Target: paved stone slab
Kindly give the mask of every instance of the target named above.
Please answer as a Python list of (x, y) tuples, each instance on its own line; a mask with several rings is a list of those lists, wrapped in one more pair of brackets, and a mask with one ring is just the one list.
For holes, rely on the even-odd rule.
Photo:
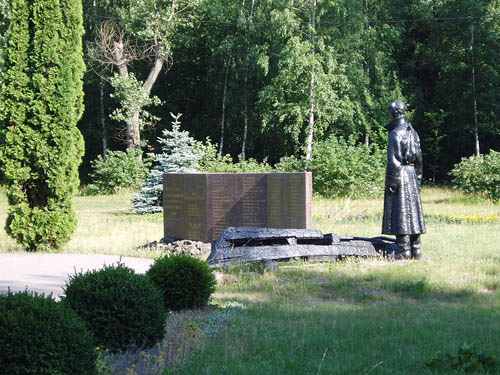
[(123, 257), (108, 255), (76, 254), (49, 254), (27, 253), (6, 253), (0, 255), (0, 293), (6, 293), (9, 287), (12, 292), (28, 290), (48, 294), (52, 293), (56, 300), (63, 294), (63, 288), (70, 275), (72, 275), (76, 272), (99, 269), (106, 265), (110, 265), (115, 264), (120, 261), (125, 265), (133, 269), (138, 273), (145, 273), (149, 268), (153, 261), (152, 259), (128, 257)]
[(281, 261), (293, 258), (299, 258), (317, 261), (330, 261), (335, 260), (339, 257), (351, 256), (378, 257), (383, 250), (393, 242), (384, 238), (369, 239), (352, 237), (340, 237), (334, 234), (323, 235), (320, 230), (254, 228), (250, 227), (228, 227), (222, 234), (214, 245), (212, 251), (207, 260), (211, 267), (219, 267), (237, 263), (264, 261)]
[(323, 234), (320, 230), (306, 229), (286, 229), (266, 228), (244, 227), (230, 227), (225, 230), (223, 238), (227, 241), (231, 241), (245, 239), (259, 240), (266, 239), (290, 238), (303, 239), (323, 239)]

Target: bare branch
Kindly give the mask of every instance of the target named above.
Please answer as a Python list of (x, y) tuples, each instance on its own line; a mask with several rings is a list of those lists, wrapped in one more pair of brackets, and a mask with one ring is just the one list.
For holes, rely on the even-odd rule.
[(147, 49), (141, 48), (136, 41), (132, 40), (126, 36), (124, 31), (117, 26), (111, 21), (106, 21), (102, 23), (97, 31), (95, 40), (87, 44), (90, 60), (97, 63), (100, 71), (111, 70), (116, 67), (121, 74), (128, 74), (127, 68), (130, 63), (134, 61), (145, 57), (145, 52), (147, 55)]

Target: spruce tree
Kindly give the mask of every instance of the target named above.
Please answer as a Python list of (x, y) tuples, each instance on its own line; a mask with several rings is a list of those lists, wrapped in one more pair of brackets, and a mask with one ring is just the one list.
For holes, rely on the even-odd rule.
[(180, 114), (176, 115), (170, 114), (175, 119), (172, 123), (172, 130), (163, 130), (163, 138), (159, 137), (158, 141), (161, 145), (163, 153), (157, 154), (149, 154), (148, 156), (153, 157), (155, 165), (152, 169), (148, 178), (141, 189), (140, 193), (133, 197), (134, 212), (143, 214), (148, 213), (162, 212), (163, 208), (163, 173), (193, 173), (197, 171), (198, 163), (202, 156), (202, 153), (196, 150), (196, 140), (190, 136), (188, 132), (180, 130)]
[(7, 233), (29, 250), (35, 251), (42, 246), (56, 248), (68, 240), (76, 227), (76, 219), (72, 204), (72, 198), (79, 184), (78, 169), (84, 150), (83, 139), (76, 125), (83, 112), (83, 79), (84, 66), (82, 50), (82, 0), (11, 0), (9, 26), (5, 36), (7, 48), (5, 52), (5, 73), (2, 84), (0, 116), (1, 125), (0, 138), (0, 153), (2, 168), (5, 174), (9, 207), (6, 228)]

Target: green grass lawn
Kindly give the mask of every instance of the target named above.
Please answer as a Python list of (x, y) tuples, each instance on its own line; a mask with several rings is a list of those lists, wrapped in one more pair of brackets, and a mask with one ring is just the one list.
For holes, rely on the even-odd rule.
[[(74, 206), (76, 211), (78, 223), (77, 228), (70, 241), (59, 251), (65, 253), (78, 253), (103, 254), (157, 258), (159, 252), (146, 251), (137, 248), (149, 242), (163, 238), (163, 219), (161, 214), (145, 215), (136, 215), (131, 212), (132, 206), (130, 200), (133, 193), (129, 192), (123, 192), (117, 195), (105, 196), (78, 196), (74, 198)], [(24, 250), (7, 236), (3, 228), (7, 214), (7, 204), (3, 188), (0, 195), (0, 221), (1, 225), (0, 236), (0, 252), (20, 252)]]
[[(197, 341), (197, 345), (189, 347), (189, 355), (175, 373), (190, 374), (433, 374), (424, 364), (441, 352), (453, 354), (465, 343), (476, 344), (478, 349), (500, 360), (500, 205), (468, 199), (456, 192), (448, 189), (426, 188), (422, 194), (428, 233), (423, 236), (423, 259), (419, 261), (397, 261), (366, 259), (351, 259), (335, 263), (282, 263), (276, 273), (245, 272), (241, 269), (230, 270), (238, 278), (218, 287), (212, 302), (222, 305), (232, 301), (240, 303), (245, 307), (215, 335)], [(139, 216), (130, 213), (129, 194), (107, 197), (76, 197), (75, 202), (79, 223), (72, 240), (63, 248), (62, 252), (103, 253), (154, 257), (158, 254), (135, 249), (139, 245), (162, 237), (162, 215)], [(313, 203), (314, 227), (326, 233), (333, 232), (343, 236), (379, 236), (381, 227), (382, 200), (315, 199)], [(0, 251), (21, 251), (2, 231), (0, 235)], [(0, 220), (4, 221), (7, 212), (3, 194), (0, 203)], [(163, 374), (152, 370), (147, 374)], [(461, 372), (442, 372), (456, 375)]]

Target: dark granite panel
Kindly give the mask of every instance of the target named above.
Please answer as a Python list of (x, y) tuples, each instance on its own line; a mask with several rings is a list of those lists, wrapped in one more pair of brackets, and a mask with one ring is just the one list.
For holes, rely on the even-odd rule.
[(310, 172), (306, 173), (276, 173), (268, 174), (267, 181), (267, 205), (268, 227), (275, 228), (299, 228), (312, 229), (312, 212), (311, 208), (312, 192), (312, 176)]
[(165, 237), (170, 237), (211, 242), (215, 242), (226, 227), (243, 227), (241, 226), (308, 229), (312, 228), (312, 214), (311, 210), (312, 184), (311, 173), (254, 173), (250, 174), (164, 174), (164, 217)]
[(163, 206), (164, 208), (164, 233), (165, 237), (169, 237), (198, 240), (209, 242), (207, 235), (207, 191), (206, 174), (169, 174), (164, 176)]

